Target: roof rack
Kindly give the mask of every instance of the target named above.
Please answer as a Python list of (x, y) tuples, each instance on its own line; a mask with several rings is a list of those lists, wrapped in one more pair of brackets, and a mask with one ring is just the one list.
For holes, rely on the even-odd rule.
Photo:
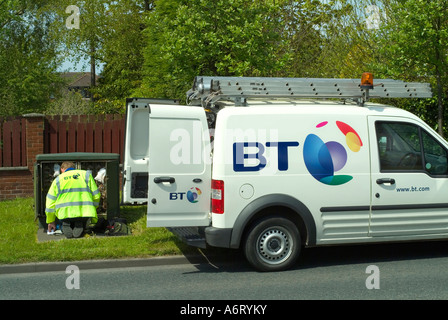
[(275, 99), (280, 98), (289, 99), (312, 98), (328, 98), (351, 99), (356, 100), (360, 106), (370, 98), (429, 98), (433, 96), (429, 83), (407, 82), (397, 80), (379, 79), (374, 86), (373, 81), (373, 75), (365, 72), (361, 81), (357, 79), (294, 78), (245, 77), (223, 77), (199, 76), (195, 77), (192, 89), (188, 91), (187, 97), (191, 105), (201, 105), (205, 107), (214, 107), (218, 101), (231, 101), (237, 106), (247, 106), (247, 99)]

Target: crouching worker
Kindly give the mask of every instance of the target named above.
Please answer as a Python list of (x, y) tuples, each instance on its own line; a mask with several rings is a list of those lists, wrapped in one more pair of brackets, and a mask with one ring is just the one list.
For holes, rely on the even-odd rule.
[(67, 238), (77, 238), (82, 237), (86, 223), (89, 218), (95, 223), (97, 222), (97, 214), (96, 207), (98, 206), (101, 195), (92, 176), (90, 171), (80, 170), (76, 170), (73, 162), (63, 162), (61, 166), (61, 174), (52, 182), (46, 198), (46, 221), (48, 225), (48, 232), (56, 230), (56, 224), (55, 219), (58, 218), (62, 223), (62, 231)]

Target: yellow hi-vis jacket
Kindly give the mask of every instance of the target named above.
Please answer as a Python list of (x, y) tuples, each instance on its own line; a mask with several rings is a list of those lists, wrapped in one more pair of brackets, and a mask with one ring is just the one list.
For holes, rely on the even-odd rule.
[(92, 222), (96, 224), (97, 218), (96, 206), (98, 206), (101, 195), (92, 176), (90, 171), (68, 169), (68, 170), (58, 176), (52, 183), (49, 189), (46, 199), (46, 222), (50, 223), (54, 222), (56, 217), (60, 220), (70, 218), (93, 217)]

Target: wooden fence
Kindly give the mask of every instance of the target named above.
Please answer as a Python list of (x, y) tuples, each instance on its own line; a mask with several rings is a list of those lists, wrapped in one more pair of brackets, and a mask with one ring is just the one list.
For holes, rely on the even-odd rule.
[(110, 153), (116, 153), (120, 154), (122, 159), (124, 139), (124, 133), (125, 119), (123, 115), (112, 115), (90, 116), (83, 115), (79, 116), (68, 116), (46, 117), (46, 123), (44, 133), (44, 153), (51, 153), (82, 152)]
[(25, 127), (26, 123), (24, 118), (20, 117), (0, 118), (0, 167), (15, 167), (26, 166), (27, 159), (26, 158), (26, 132)]
[[(120, 154), (122, 162), (124, 141), (125, 115), (78, 115), (76, 116), (44, 116), (44, 122), (43, 131), (35, 133), (39, 135), (43, 141), (44, 149), (44, 153), (90, 152), (105, 153), (116, 153)], [(0, 118), (0, 167), (24, 167), (30, 164), (27, 160), (34, 161), (34, 159), (27, 159), (26, 141), (30, 138), (36, 139), (36, 137), (26, 137), (26, 120), (22, 117), (15, 117), (13, 118)]]

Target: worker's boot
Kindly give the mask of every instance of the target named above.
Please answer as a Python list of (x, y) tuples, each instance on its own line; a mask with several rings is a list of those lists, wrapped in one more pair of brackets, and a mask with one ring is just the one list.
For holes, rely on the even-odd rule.
[(66, 237), (67, 238), (73, 238), (73, 230), (71, 226), (70, 222), (65, 222), (65, 220), (62, 224), (62, 229), (63, 233)]
[(82, 236), (84, 231), (84, 225), (83, 221), (79, 220), (74, 222), (73, 232), (73, 236), (74, 238), (78, 238)]

